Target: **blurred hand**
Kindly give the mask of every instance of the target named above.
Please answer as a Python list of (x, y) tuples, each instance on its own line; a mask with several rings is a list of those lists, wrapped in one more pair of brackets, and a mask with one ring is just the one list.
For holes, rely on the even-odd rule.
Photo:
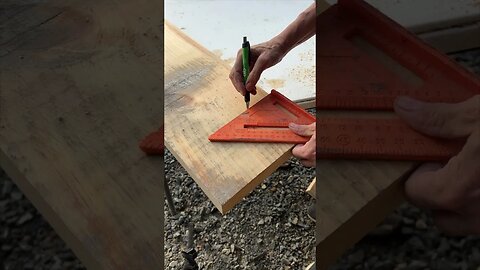
[(248, 90), (252, 95), (256, 95), (256, 88), (255, 86), (259, 80), (263, 71), (272, 66), (280, 62), (285, 55), (287, 51), (282, 47), (281, 43), (273, 40), (250, 47), (250, 72), (245, 86), (243, 82), (243, 73), (242, 52), (241, 48), (238, 52), (236, 60), (229, 76), (236, 90), (244, 96)]
[(311, 136), (310, 140), (304, 144), (299, 144), (295, 146), (292, 150), (292, 154), (299, 159), (301, 163), (305, 166), (310, 167), (315, 167), (316, 165), (316, 124), (315, 122), (309, 125), (299, 125), (294, 123), (290, 123), (289, 128), (295, 133), (301, 136), (305, 136), (306, 137)]
[(410, 201), (418, 206), (432, 210), (436, 225), (445, 232), (453, 235), (480, 234), (480, 94), (464, 102), (456, 104), (426, 103), (405, 97), (398, 97), (395, 102), (395, 112), (413, 128), (427, 135), (445, 138), (467, 138), (466, 143), (460, 153), (449, 160), (446, 164), (430, 163), (424, 164), (413, 173), (406, 182), (406, 196)]

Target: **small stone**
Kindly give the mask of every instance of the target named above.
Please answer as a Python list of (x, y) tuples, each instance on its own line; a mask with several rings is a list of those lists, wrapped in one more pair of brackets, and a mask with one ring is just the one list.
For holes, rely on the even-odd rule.
[(405, 216), (402, 220), (404, 224), (408, 225), (412, 225), (414, 224), (414, 220), (406, 217)]
[(229, 255), (230, 253), (230, 249), (226, 248), (224, 249), (222, 249), (222, 253), (226, 255)]
[(423, 269), (427, 267), (428, 265), (427, 263), (422, 261), (415, 260), (413, 261), (409, 264), (408, 270), (409, 269), (415, 270), (418, 269)]
[(461, 249), (463, 249), (466, 242), (466, 240), (467, 239), (463, 238), (459, 240), (453, 240), (450, 242), (451, 246), (457, 249), (463, 250)]
[(267, 216), (265, 219), (265, 223), (269, 224), (270, 222), (271, 224), (272, 218), (271, 216)]
[(411, 247), (417, 250), (424, 250), (425, 248), (424, 244), (420, 238), (415, 236), (411, 238), (410, 238), (408, 242)]
[(361, 264), (364, 260), (365, 258), (365, 254), (363, 250), (359, 250), (353, 253), (348, 256), (348, 261), (353, 265)]
[(428, 228), (428, 227), (426, 223), (423, 219), (418, 219), (415, 224), (415, 227), (420, 230), (424, 230)]
[(480, 268), (480, 252), (478, 248), (473, 248), (472, 255), (471, 253), (471, 258), (472, 264), (479, 265)]
[(401, 263), (397, 265), (396, 266), (394, 269), (395, 270), (403, 270), (407, 269), (407, 264), (405, 263)]
[(394, 226), (390, 224), (382, 224), (370, 232), (369, 233), (368, 235), (373, 236), (384, 236), (392, 234), (392, 233), (394, 230)]
[(10, 193), (10, 198), (15, 201), (21, 200), (23, 196), (23, 194), (22, 193), (18, 191), (15, 191)]
[(32, 249), (32, 245), (31, 247), (28, 243), (21, 242), (19, 245), (22, 250), (24, 251), (28, 251)]
[(10, 251), (12, 248), (13, 247), (7, 244), (5, 244), (1, 246), (1, 250), (4, 251)]
[(406, 227), (402, 227), (401, 229), (401, 233), (405, 235), (410, 235), (414, 233), (414, 230), (412, 228)]
[(264, 191), (265, 190), (267, 186), (264, 184), (262, 184), (261, 187)]
[(2, 191), (0, 197), (2, 197), (2, 198), (8, 195), (12, 190), (13, 186), (12, 182), (8, 181), (4, 181)]
[(172, 269), (177, 269), (178, 263), (177, 261), (173, 261), (171, 262), (170, 262), (168, 266)]
[(442, 238), (440, 243), (437, 249), (437, 252), (441, 255), (446, 254), (450, 248), (450, 244), (448, 242), (445, 238)]
[(298, 217), (294, 217), (291, 221), (291, 223), (295, 225), (298, 224)]
[(265, 223), (263, 219), (260, 219), (258, 223), (258, 225), (264, 225)]
[(33, 217), (33, 216), (30, 212), (26, 212), (28, 213), (24, 213), (17, 221), (16, 224), (18, 225), (22, 225), (27, 222), (31, 220)]

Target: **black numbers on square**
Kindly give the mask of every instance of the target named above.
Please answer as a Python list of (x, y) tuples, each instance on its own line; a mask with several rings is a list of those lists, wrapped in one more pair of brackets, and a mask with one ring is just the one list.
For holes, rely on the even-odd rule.
[(387, 141), (383, 138), (376, 138), (375, 140), (376, 144), (380, 145), (384, 145), (386, 142)]
[(345, 146), (350, 144), (350, 137), (348, 135), (342, 134), (337, 136), (337, 143), (343, 146)]

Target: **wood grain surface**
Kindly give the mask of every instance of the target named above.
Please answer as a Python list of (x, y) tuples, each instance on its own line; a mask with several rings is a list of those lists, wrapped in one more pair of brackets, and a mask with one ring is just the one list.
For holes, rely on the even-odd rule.
[[(242, 96), (236, 92), (228, 76), (230, 68), (227, 64), (182, 33), (175, 27), (167, 23), (165, 27), (165, 145), (169, 149), (218, 209), (221, 213), (225, 213), (236, 205), (259, 184), (292, 155), (290, 149), (294, 146), (289, 144), (255, 143), (211, 143), (207, 137), (245, 110), (245, 103)], [(264, 90), (257, 89), (258, 94), (252, 97), (251, 106), (267, 94)]]
[(138, 149), (138, 141), (149, 132), (159, 127), (163, 117), (163, 97), (161, 76), (163, 69), (161, 2), (148, 0), (130, 1), (123, 0), (95, 1), (23, 1), (3, 0), (0, 4), (0, 165), (33, 203), (89, 269), (161, 269), (163, 265), (163, 197), (162, 188), (163, 158), (148, 158)]

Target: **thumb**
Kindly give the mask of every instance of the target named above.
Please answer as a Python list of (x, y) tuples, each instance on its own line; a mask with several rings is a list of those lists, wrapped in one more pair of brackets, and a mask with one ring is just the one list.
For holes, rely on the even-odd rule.
[(290, 130), (296, 134), (302, 136), (308, 137), (313, 135), (314, 129), (312, 129), (310, 125), (299, 125), (294, 123), (290, 123), (289, 126)]
[(442, 209), (454, 211), (463, 204), (467, 198), (466, 194), (478, 188), (478, 177), (480, 170), (478, 166), (478, 154), (480, 151), (480, 129), (476, 129), (469, 137), (461, 152), (452, 158), (443, 167), (439, 164), (424, 164), (413, 173), (406, 182), (405, 187), (405, 192), (408, 199), (415, 204), (421, 207), (440, 210)]
[(471, 134), (478, 124), (480, 116), (480, 94), (463, 102), (455, 104), (439, 103), (427, 103), (404, 96), (396, 98), (394, 105), (394, 109), (398, 116), (408, 123), (411, 127), (427, 135), (446, 138), (452, 138), (465, 137)]

